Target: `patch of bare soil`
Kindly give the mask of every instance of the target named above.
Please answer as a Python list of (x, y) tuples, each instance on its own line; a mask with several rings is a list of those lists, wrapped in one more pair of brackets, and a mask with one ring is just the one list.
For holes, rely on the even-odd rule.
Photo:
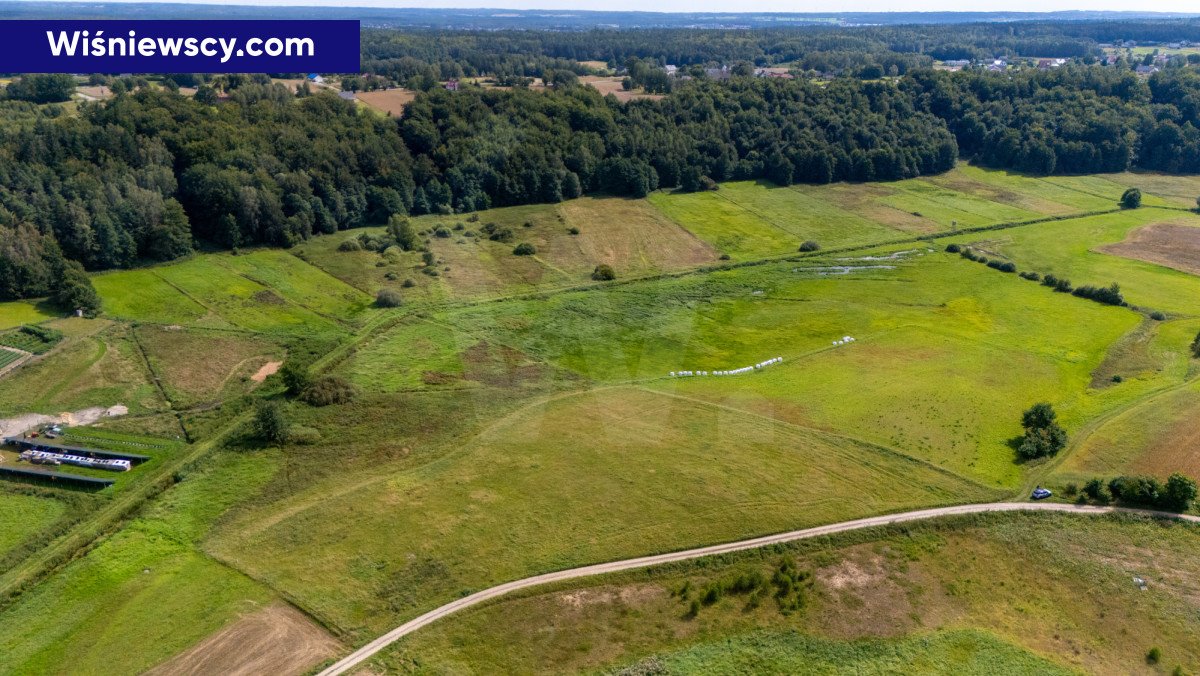
[(283, 362), (279, 361), (267, 361), (256, 373), (251, 376), (251, 380), (256, 383), (262, 383), (271, 375), (277, 373)]
[(1149, 224), (1133, 231), (1124, 241), (1099, 247), (1102, 252), (1137, 260), (1153, 263), (1192, 274), (1200, 275), (1200, 228), (1166, 223)]
[(287, 302), (281, 297), (269, 289), (268, 289), (257, 292), (253, 296), (254, 300), (261, 303), (273, 305), (283, 305)]
[(208, 637), (192, 648), (147, 672), (152, 676), (213, 675), (224, 676), (270, 674), (277, 676), (307, 674), (315, 665), (340, 653), (340, 646), (336, 640), (296, 609), (283, 604), (276, 604), (245, 616)]
[(4, 419), (0, 419), (0, 437), (16, 436), (45, 424), (56, 423), (61, 423), (73, 426), (82, 426), (92, 424), (104, 418), (123, 416), (128, 413), (128, 409), (123, 405), (116, 405), (108, 408), (94, 407), (78, 411), (61, 413), (55, 416), (31, 413)]
[(490, 344), (486, 341), (481, 341), (466, 350), (462, 356), (464, 368), (463, 378), (496, 387), (514, 387), (526, 382), (543, 380), (551, 374), (551, 369), (532, 359), (528, 355), (507, 346)]
[(849, 550), (841, 561), (815, 570), (820, 609), (816, 614), (821, 618), (818, 624), (822, 633), (831, 637), (856, 639), (866, 636), (888, 637), (901, 635), (918, 627), (925, 620), (919, 616), (941, 615), (945, 603), (937, 584), (912, 564), (902, 564), (890, 557), (881, 556), (864, 547)]

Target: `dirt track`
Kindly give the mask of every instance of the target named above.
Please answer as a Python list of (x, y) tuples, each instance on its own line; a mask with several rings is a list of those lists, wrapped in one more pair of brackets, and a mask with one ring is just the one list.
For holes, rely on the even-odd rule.
[(275, 604), (243, 617), (181, 654), (147, 672), (147, 676), (210, 675), (232, 676), (262, 674), (281, 676), (304, 674), (324, 660), (337, 654), (341, 647), (330, 635), (297, 610), (284, 604)]
[(120, 416), (128, 413), (128, 409), (122, 405), (116, 405), (110, 408), (94, 407), (73, 412), (66, 412), (54, 416), (32, 413), (8, 418), (0, 419), (0, 437), (15, 436), (44, 424), (53, 423), (62, 423), (74, 426), (82, 426), (94, 423), (102, 418)]
[(449, 603), (407, 622), (365, 645), (321, 672), (318, 676), (336, 676), (354, 669), (392, 643), (440, 619), (484, 602), (518, 590), (550, 583), (652, 566), (829, 535), (848, 531), (946, 516), (1009, 511), (1049, 511), (1088, 514), (1106, 514), (1120, 512), (1165, 518), (1173, 518), (1200, 523), (1200, 517), (1134, 509), (1086, 506), (1058, 503), (1031, 503), (1010, 502), (966, 505), (930, 509), (873, 517), (683, 551), (599, 564), (540, 575), (499, 585)]

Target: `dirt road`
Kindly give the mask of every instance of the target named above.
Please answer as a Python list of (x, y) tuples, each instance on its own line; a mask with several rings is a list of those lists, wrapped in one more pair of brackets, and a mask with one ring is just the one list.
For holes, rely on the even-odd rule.
[(405, 623), (365, 645), (321, 672), (318, 676), (334, 676), (347, 673), (395, 641), (442, 618), (484, 602), (518, 590), (555, 582), (651, 566), (834, 534), (854, 530), (947, 516), (993, 512), (1020, 511), (1044, 511), (1098, 514), (1121, 512), (1164, 518), (1182, 519), (1200, 524), (1200, 517), (1126, 508), (1085, 506), (1057, 503), (1002, 502), (936, 508), (867, 518), (688, 550), (587, 566), (540, 575), (495, 586), (449, 603)]

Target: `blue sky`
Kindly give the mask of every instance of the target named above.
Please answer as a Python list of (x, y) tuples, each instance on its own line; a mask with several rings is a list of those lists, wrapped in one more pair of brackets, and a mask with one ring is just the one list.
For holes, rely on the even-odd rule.
[[(659, 0), (655, 2), (628, 0), (434, 0), (430, 1), (396, 0), (200, 0), (196, 4), (262, 5), (283, 6), (294, 5), (348, 7), (493, 8), (504, 9), (591, 10), (630, 10), (676, 12), (684, 11), (697, 12), (844, 12), (867, 11), (875, 12), (898, 11), (1024, 11), (1038, 12), (1068, 10), (1152, 11), (1200, 13), (1200, 4), (1193, 0), (1159, 0), (1153, 3), (1132, 3), (1127, 0), (998, 0), (985, 2), (957, 0), (810, 0), (803, 2), (780, 0)], [(190, 0), (149, 0), (154, 1), (186, 2)]]

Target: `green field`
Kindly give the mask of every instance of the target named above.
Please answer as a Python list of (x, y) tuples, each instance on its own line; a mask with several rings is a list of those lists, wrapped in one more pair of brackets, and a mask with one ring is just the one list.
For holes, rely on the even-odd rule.
[(37, 323), (59, 315), (49, 308), (37, 303), (22, 301), (0, 302), (0, 330), (17, 327), (23, 324)]
[(140, 673), (195, 643), (240, 614), (273, 600), (271, 591), (199, 554), (192, 546), (222, 512), (253, 491), (275, 470), (272, 458), (228, 455), (186, 479), (166, 497), (84, 557), (69, 564), (62, 572), (20, 597), (19, 601), (0, 611), (0, 622), (11, 629), (0, 636), (0, 673), (62, 673), (91, 674)]
[(124, 325), (114, 325), (97, 334), (72, 340), (59, 350), (53, 357), (26, 365), (5, 377), (4, 386), (0, 388), (0, 415), (33, 412), (52, 414), (97, 406), (105, 408), (119, 404), (128, 407), (131, 412), (160, 410), (164, 405), (151, 381), (136, 345)]
[(352, 320), (371, 300), (367, 295), (285, 253), (265, 250), (237, 256), (209, 255), (153, 268), (108, 273), (95, 277), (95, 284), (104, 302), (106, 314), (116, 318), (172, 325), (177, 324), (213, 328), (235, 328), (258, 332), (320, 333), (340, 330), (342, 323)]
[[(1193, 579), (1200, 561), (1200, 534), (1196, 528), (1129, 519), (1022, 514), (908, 525), (901, 529), (854, 533), (764, 551), (760, 550), (530, 590), (441, 621), (401, 641), (375, 661), (375, 669), (434, 673), (607, 672), (633, 666), (629, 673), (1146, 673), (1169, 672), (1178, 664), (1186, 674), (1200, 664)], [(785, 557), (814, 580), (801, 610), (784, 615), (770, 594), (754, 607), (747, 592), (728, 591), (691, 617), (688, 604), (716, 584), (728, 585), (754, 571), (769, 576)], [(1152, 645), (1160, 648), (1163, 660), (1157, 669), (1146, 666), (1145, 655)], [(1130, 579), (1135, 573), (1149, 581), (1144, 593)]]
[(246, 512), (222, 529), (210, 547), (220, 559), (282, 589), (330, 623), (362, 639), (419, 610), (501, 581), (581, 564), (734, 539), (854, 516), (991, 497), (992, 492), (892, 453), (716, 407), (634, 389), (607, 389), (538, 403), (496, 423), (465, 448), (434, 463), (395, 474), (380, 473), (339, 495), (314, 487), (321, 500)]
[(66, 504), (50, 498), (15, 492), (10, 492), (0, 488), (0, 560), (29, 537), (50, 526), (65, 514)]
[[(53, 561), (65, 563), (0, 610), (0, 624), (21, 628), (0, 639), (0, 673), (136, 673), (160, 663), (263, 605), (287, 599), (352, 649), (425, 610), (494, 584), (555, 570), (935, 505), (1024, 498), (1035, 483), (1055, 488), (1124, 472), (1200, 474), (1195, 427), (1200, 365), (1188, 349), (1200, 326), (1200, 277), (1190, 273), (1189, 231), (1138, 229), (1155, 224), (1200, 227), (1184, 199), (1200, 182), (1147, 173), (1039, 178), (963, 165), (946, 174), (890, 183), (787, 186), (737, 181), (700, 194), (655, 193), (645, 200), (598, 198), (413, 219), (435, 261), (426, 267), (419, 252), (338, 250), (372, 228), (316, 237), (292, 249), (202, 254), (175, 263), (94, 275), (105, 317), (48, 321), (66, 338), (43, 358), (7, 374), (0, 385), (0, 417), (126, 405), (130, 415), (68, 430), (67, 442), (153, 456), (109, 491), (0, 500), (0, 551), (17, 552), (0, 581), (25, 568), (63, 530), (110, 533)], [(1195, 531), (1128, 521), (1012, 515), (853, 536), (540, 591), (476, 609), (409, 637), (374, 665), (380, 671), (462, 673), (654, 671), (781, 672), (1135, 672), (1151, 644), (1164, 648), (1163, 670), (1198, 668)], [(773, 565), (788, 551), (815, 577), (802, 608), (783, 616), (771, 596), (752, 609), (737, 595), (706, 604), (694, 618), (674, 590), (690, 579), (697, 590), (734, 570)], [(1067, 276), (1076, 285), (1118, 283), (1132, 307), (1114, 307), (1066, 294), (944, 251), (950, 241), (1029, 271)], [(1018, 463), (1021, 412), (1041, 401), (1053, 403), (1071, 443), (1054, 459)], [(289, 358), (353, 385), (353, 400), (320, 408), (285, 394), (282, 377), (266, 375)], [(287, 433), (268, 443), (250, 423), (259, 399), (278, 400)], [(34, 304), (0, 305), (0, 327), (46, 320)], [(1152, 250), (1175, 268), (1143, 261), (1146, 232), (1167, 232), (1183, 244)], [(742, 375), (676, 377), (671, 372), (733, 370), (775, 357), (783, 362)], [(1128, 184), (1143, 187), (1146, 207), (1119, 212), (1116, 202)], [(399, 309), (372, 306), (382, 287), (401, 293)], [(590, 273), (601, 262), (616, 269), (616, 283), (595, 283)], [(509, 242), (487, 239), (487, 225), (510, 230)], [(1153, 579), (1149, 593), (1130, 589), (1130, 577)], [(535, 245), (534, 256), (513, 256), (519, 241)], [(58, 507), (84, 501), (69, 523)], [(823, 250), (798, 253), (808, 239)]]

